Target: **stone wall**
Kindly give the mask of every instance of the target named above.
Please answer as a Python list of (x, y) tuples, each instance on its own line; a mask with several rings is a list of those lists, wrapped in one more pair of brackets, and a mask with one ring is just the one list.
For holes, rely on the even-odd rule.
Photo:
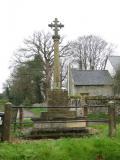
[[(106, 99), (101, 99), (100, 101), (98, 97), (98, 101), (97, 99), (95, 100), (87, 100), (86, 104), (88, 104), (91, 106), (88, 108), (88, 112), (91, 113), (96, 113), (94, 114), (99, 113), (106, 113), (107, 114), (108, 113), (108, 109), (107, 105), (108, 103)], [(69, 101), (71, 108), (72, 106), (76, 108), (71, 109), (73, 110), (77, 110), (78, 114), (79, 112), (81, 116), (83, 114), (82, 111), (82, 107), (81, 100), (78, 98), (74, 99), (70, 99), (70, 103)], [(115, 101), (115, 106), (117, 115), (120, 115), (120, 102)], [(95, 105), (105, 105), (105, 107), (95, 107)]]
[(72, 93), (72, 95), (80, 95), (80, 93), (89, 93), (90, 96), (112, 96), (113, 95), (112, 86), (74, 86)]

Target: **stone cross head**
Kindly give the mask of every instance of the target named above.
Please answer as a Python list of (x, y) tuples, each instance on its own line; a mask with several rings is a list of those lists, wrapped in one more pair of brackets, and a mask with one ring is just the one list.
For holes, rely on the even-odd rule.
[(59, 22), (57, 18), (56, 17), (54, 21), (52, 22), (55, 22), (48, 25), (48, 26), (52, 28), (53, 28), (54, 34), (53, 38), (54, 37), (55, 38), (59, 38), (58, 32), (60, 28), (61, 29), (63, 26), (64, 28), (64, 25), (60, 23)]

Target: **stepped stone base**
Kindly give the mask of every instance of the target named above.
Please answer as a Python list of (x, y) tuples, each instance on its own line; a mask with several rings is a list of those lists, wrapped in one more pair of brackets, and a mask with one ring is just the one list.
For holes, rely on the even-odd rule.
[(80, 131), (80, 128), (84, 128), (85, 131), (86, 126), (86, 122), (83, 122), (81, 118), (81, 120), (76, 118), (76, 111), (71, 111), (69, 107), (68, 100), (68, 95), (67, 91), (59, 90), (53, 90), (48, 92), (48, 111), (46, 112), (42, 112), (40, 118), (33, 118), (32, 121), (34, 122), (34, 126), (33, 131), (38, 129), (40, 134), (44, 132), (50, 132), (51, 135), (55, 130), (57, 135), (58, 134), (58, 130), (62, 129), (60, 130), (66, 131), (66, 135), (68, 130), (72, 130), (70, 132), (72, 132), (71, 134), (73, 134), (72, 129), (74, 128), (74, 133), (75, 135), (77, 129), (78, 130)]
[(63, 119), (67, 118), (65, 119), (70, 118), (74, 118), (76, 115), (76, 111), (72, 111), (66, 110), (68, 111), (63, 111), (59, 110), (61, 111), (56, 110), (52, 110), (54, 111), (42, 112), (41, 115), (40, 119), (43, 120), (52, 120), (65, 118)]
[(75, 128), (86, 127), (86, 122), (84, 122), (81, 120), (71, 120), (67, 119), (69, 120), (62, 120), (48, 121), (40, 121), (38, 120), (34, 121), (34, 128), (45, 129), (53, 129), (68, 128)]
[(79, 137), (88, 136), (92, 135), (88, 128), (84, 128), (82, 127), (80, 128), (66, 128), (50, 129), (36, 129), (32, 130), (30, 134), (26, 136), (24, 136), (24, 138), (29, 139), (39, 139), (44, 138), (42, 139), (47, 138), (54, 138), (69, 137)]

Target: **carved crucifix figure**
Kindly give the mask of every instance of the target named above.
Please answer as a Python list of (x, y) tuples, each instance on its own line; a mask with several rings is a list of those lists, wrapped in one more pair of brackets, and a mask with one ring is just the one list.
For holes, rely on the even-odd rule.
[(55, 22), (48, 25), (48, 26), (52, 28), (53, 28), (54, 32), (53, 38), (54, 42), (54, 81), (53, 88), (56, 89), (60, 89), (61, 87), (61, 80), (60, 71), (60, 67), (59, 52), (59, 42), (60, 36), (58, 34), (59, 28), (60, 30), (63, 26), (64, 28), (64, 25), (60, 23), (59, 22), (56, 17), (54, 21), (52, 22)]

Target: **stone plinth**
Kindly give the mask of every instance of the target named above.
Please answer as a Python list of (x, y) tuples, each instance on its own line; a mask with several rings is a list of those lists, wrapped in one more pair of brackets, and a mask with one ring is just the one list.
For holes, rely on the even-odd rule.
[[(68, 131), (68, 135), (75, 135), (78, 131), (80, 136), (81, 134), (81, 128), (82, 130), (82, 134), (85, 130), (86, 133), (86, 121), (82, 121), (84, 120), (80, 118), (76, 118), (76, 114), (77, 114), (75, 110), (73, 111), (71, 111), (69, 106), (68, 99), (68, 93), (67, 91), (59, 90), (52, 90), (48, 92), (48, 111), (46, 112), (42, 112), (40, 118), (33, 118), (34, 126), (33, 131), (30, 133), (33, 134), (33, 132), (36, 136), (36, 133), (39, 133), (38, 137), (44, 133), (44, 136), (56, 137), (59, 136), (59, 131), (60, 129), (63, 136), (65, 131), (66, 136)], [(75, 128), (76, 128), (77, 132), (75, 132)], [(50, 131), (50, 135), (48, 134)], [(84, 130), (82, 129), (83, 127), (84, 129)], [(73, 130), (74, 128), (74, 132)]]
[(45, 120), (52, 120), (66, 118), (74, 118), (76, 115), (76, 111), (70, 111), (70, 109), (68, 105), (68, 93), (67, 91), (59, 90), (51, 90), (53, 91), (49, 91), (48, 94), (48, 98), (47, 102), (48, 106), (48, 110), (47, 112), (43, 112), (42, 111), (41, 116), (40, 118)]
[(66, 106), (67, 108), (68, 104), (68, 92), (60, 89), (60, 90), (57, 89), (55, 90), (48, 91), (48, 97), (47, 101), (48, 105), (48, 110), (49, 112), (49, 107), (54, 107), (52, 108), (57, 107), (65, 107)]
[(86, 122), (84, 122), (81, 120), (76, 120), (78, 119), (74, 120), (68, 120), (70, 119), (66, 120), (55, 120), (54, 123), (51, 121), (41, 121), (41, 124), (38, 118), (38, 121), (37, 118), (35, 122), (34, 120), (35, 124), (34, 126), (35, 128), (44, 129), (58, 129), (62, 128), (60, 129), (67, 128), (76, 128), (85, 127), (86, 126)]

